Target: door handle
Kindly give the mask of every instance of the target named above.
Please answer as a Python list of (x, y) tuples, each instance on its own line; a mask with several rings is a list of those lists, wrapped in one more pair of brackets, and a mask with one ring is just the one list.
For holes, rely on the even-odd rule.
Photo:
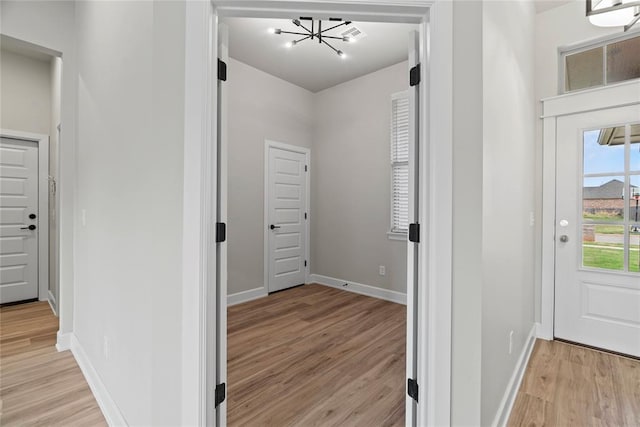
[(19, 229), (24, 230), (30, 230), (32, 231), (36, 229), (37, 228), (36, 225), (32, 225), (34, 224), (30, 225), (26, 227), (22, 227)]
[(271, 224), (270, 227), (271, 230), (278, 229), (281, 227), (279, 226), (277, 226), (273, 224)]

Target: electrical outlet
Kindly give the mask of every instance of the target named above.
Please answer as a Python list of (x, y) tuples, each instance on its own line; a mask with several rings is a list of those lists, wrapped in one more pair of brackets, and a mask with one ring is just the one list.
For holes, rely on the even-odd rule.
[(509, 336), (509, 354), (512, 354), (513, 348), (513, 340), (514, 332), (515, 331), (511, 330)]
[(381, 276), (385, 276), (386, 272), (386, 267), (384, 265), (380, 265), (379, 268), (379, 275)]
[(529, 223), (530, 227), (534, 227), (535, 225), (535, 216), (534, 212), (530, 212), (529, 217)]
[(86, 226), (86, 211), (87, 210), (83, 209), (81, 211), (81, 223), (83, 227)]

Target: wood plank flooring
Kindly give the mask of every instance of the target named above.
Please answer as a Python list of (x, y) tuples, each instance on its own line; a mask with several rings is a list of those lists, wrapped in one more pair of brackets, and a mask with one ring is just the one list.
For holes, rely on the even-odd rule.
[(508, 424), (510, 426), (627, 426), (631, 427), (640, 426), (640, 361), (556, 341), (537, 340), (531, 357)]
[(37, 302), (0, 308), (0, 425), (4, 427), (13, 426), (107, 426), (103, 416), (85, 380), (70, 351), (58, 352), (55, 347), (58, 322), (47, 302)]
[(316, 284), (312, 284), (280, 292), (261, 299), (228, 308), (228, 426), (403, 426), (405, 394), (405, 334), (406, 311), (404, 306)]

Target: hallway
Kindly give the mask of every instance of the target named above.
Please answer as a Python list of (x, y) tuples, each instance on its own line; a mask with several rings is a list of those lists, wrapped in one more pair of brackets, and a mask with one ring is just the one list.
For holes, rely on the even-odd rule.
[(58, 322), (47, 302), (36, 302), (0, 308), (0, 423), (3, 427), (16, 426), (61, 425), (88, 426), (107, 426), (103, 416), (75, 360), (70, 351), (58, 352), (55, 347)]

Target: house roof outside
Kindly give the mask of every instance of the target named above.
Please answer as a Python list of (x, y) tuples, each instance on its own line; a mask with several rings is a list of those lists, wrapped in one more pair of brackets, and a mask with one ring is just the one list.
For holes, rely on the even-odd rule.
[[(624, 192), (624, 183), (616, 178), (596, 187), (584, 187), (583, 192), (583, 199), (587, 200), (600, 199), (622, 199)], [(631, 190), (636, 190), (640, 188), (633, 185), (631, 185)]]

